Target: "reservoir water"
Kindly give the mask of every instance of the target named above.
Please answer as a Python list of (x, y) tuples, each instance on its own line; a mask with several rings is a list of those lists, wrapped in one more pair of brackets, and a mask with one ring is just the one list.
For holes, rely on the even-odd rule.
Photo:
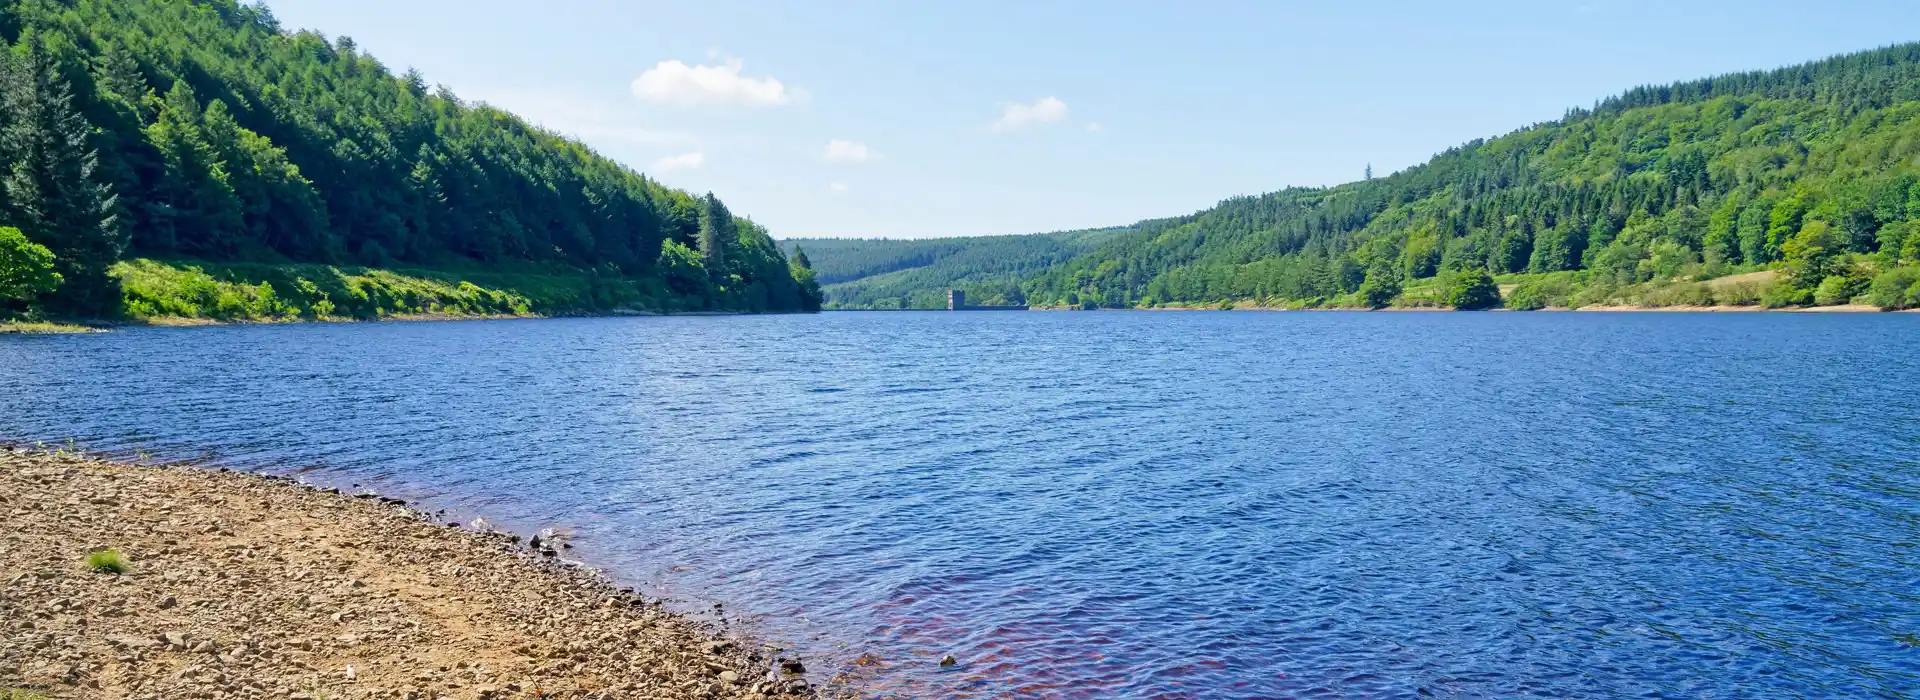
[(1917, 314), (890, 313), (134, 329), (103, 335), (0, 338), (0, 439), (64, 441), (112, 453), (194, 458), (416, 499), (509, 529), (573, 528), (576, 557), (689, 610), (720, 611), (727, 623), (803, 653), (819, 681), (844, 670), (850, 686), (903, 697), (1920, 697), (1920, 315)]

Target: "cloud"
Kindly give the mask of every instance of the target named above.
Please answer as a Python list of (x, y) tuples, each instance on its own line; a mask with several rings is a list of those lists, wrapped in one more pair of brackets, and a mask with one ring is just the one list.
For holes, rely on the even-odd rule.
[(875, 155), (868, 146), (862, 143), (843, 139), (834, 139), (829, 141), (825, 148), (824, 159), (830, 162), (845, 162), (850, 163), (867, 161)]
[(829, 186), (830, 190), (835, 193), (846, 193), (848, 189), (847, 185), (841, 182), (832, 182)]
[(990, 130), (997, 132), (1006, 132), (1022, 129), (1033, 125), (1060, 122), (1068, 116), (1068, 105), (1056, 97), (1049, 96), (1038, 100), (1031, 104), (1012, 103), (1005, 105), (1002, 117), (992, 124)]
[(688, 133), (653, 129), (638, 124), (639, 115), (633, 113), (634, 107), (618, 105), (590, 97), (549, 91), (489, 88), (467, 91), (476, 100), (516, 114), (535, 125), (600, 146), (623, 145), (653, 147), (686, 147), (698, 144), (698, 137)]
[(684, 106), (718, 105), (771, 106), (787, 104), (804, 99), (805, 93), (796, 89), (791, 89), (772, 77), (754, 78), (741, 75), (743, 64), (737, 59), (729, 59), (720, 65), (689, 65), (678, 60), (663, 61), (646, 71), (633, 82), (631, 88), (634, 95), (646, 101)]
[(704, 155), (701, 151), (664, 157), (654, 160), (653, 167), (655, 171), (668, 171), (684, 169), (696, 169), (704, 165)]
[(1099, 122), (1089, 122), (1084, 129), (1088, 132), (1099, 132), (1103, 130), (1103, 125)]

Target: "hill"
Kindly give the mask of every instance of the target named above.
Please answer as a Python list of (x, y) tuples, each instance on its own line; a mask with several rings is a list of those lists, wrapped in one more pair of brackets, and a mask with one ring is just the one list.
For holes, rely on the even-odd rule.
[[(306, 264), (450, 271), (566, 278), (583, 289), (617, 288), (619, 305), (645, 309), (806, 310), (819, 305), (810, 272), (790, 264), (762, 227), (731, 214), (719, 199), (670, 189), (585, 147), (488, 105), (469, 103), (411, 70), (397, 75), (348, 39), (284, 30), (265, 7), (224, 0), (0, 0), (0, 166), (4, 166), (0, 224), (24, 235), (0, 238), (0, 313), (27, 313), (40, 306), (57, 315), (101, 317), (128, 314), (123, 257), (193, 262), (172, 268), (228, 271), (252, 265)], [(283, 299), (312, 294), (285, 283), (307, 273), (259, 276)], [(611, 299), (589, 293), (572, 295), (580, 309), (597, 308)]]
[[(992, 280), (991, 285), (1012, 285), (1036, 305), (1112, 308), (1245, 303), (1294, 307), (1450, 306), (1502, 285), (1509, 293), (1489, 301), (1517, 308), (1626, 304), (1762, 304), (1773, 306), (1866, 302), (1888, 308), (1920, 306), (1920, 113), (1920, 44), (1906, 44), (1784, 68), (1636, 89), (1500, 137), (1467, 143), (1393, 175), (1329, 188), (1298, 188), (1229, 200), (1185, 218), (1151, 220), (1113, 231), (1069, 259)], [(974, 285), (936, 261), (918, 268), (915, 283)], [(1714, 286), (1705, 280), (1765, 269), (1778, 270), (1777, 282)], [(839, 268), (838, 255), (870, 256), (856, 247), (814, 256), (819, 265)], [(919, 300), (931, 290), (907, 288), (894, 295)], [(860, 289), (864, 278), (838, 282), (834, 289)], [(942, 260), (961, 260), (965, 251), (948, 251)]]
[(797, 248), (805, 250), (822, 285), (828, 308), (857, 309), (945, 308), (948, 288), (967, 287), (976, 303), (987, 305), (1015, 305), (1027, 303), (1020, 282), (1088, 251), (1122, 229), (1099, 229), (1043, 234), (913, 240), (871, 239), (793, 239), (782, 242), (789, 252)]

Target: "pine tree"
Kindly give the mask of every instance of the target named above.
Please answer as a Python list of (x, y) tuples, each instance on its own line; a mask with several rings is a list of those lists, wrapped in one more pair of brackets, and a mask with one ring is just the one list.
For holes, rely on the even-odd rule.
[(38, 35), (28, 37), (25, 58), (0, 75), (0, 152), (7, 167), (4, 177), (9, 221), (54, 253), (64, 285), (49, 301), (50, 308), (65, 313), (98, 316), (114, 313), (121, 302), (117, 283), (107, 272), (126, 245), (116, 215), (116, 196), (94, 176), (99, 162), (93, 142), (94, 128), (75, 108), (71, 89)]
[(710, 272), (717, 276), (722, 274), (726, 261), (726, 250), (729, 239), (734, 236), (735, 226), (731, 213), (719, 199), (709, 192), (703, 202), (697, 243), (704, 262)]

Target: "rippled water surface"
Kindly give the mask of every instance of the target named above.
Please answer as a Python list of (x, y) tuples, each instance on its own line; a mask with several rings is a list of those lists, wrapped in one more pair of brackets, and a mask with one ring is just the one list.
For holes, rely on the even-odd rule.
[(693, 609), (724, 600), (727, 619), (805, 651), (815, 669), (855, 668), (869, 688), (907, 696), (1252, 697), (1499, 696), (1920, 697), (1920, 315), (992, 313), (847, 313), (812, 316), (608, 319), (132, 330), (97, 336), (0, 337), (0, 436), (214, 460), (413, 497), (519, 529), (575, 527), (578, 556)]

